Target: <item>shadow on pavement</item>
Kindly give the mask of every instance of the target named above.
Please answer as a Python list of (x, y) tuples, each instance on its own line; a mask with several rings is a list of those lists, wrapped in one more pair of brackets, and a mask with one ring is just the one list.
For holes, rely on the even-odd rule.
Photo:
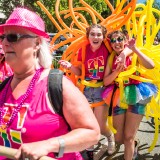
[[(101, 147), (97, 153), (95, 153), (94, 158), (94, 160), (123, 160), (123, 155), (124, 157), (123, 151), (120, 151), (120, 147), (121, 146), (117, 145), (117, 149), (115, 153), (113, 155), (109, 156), (106, 151), (107, 149), (108, 148), (103, 148), (103, 145), (98, 144), (100, 145), (97, 146), (97, 151), (99, 146), (100, 147)], [(152, 155), (149, 153), (142, 153), (144, 154), (139, 154), (138, 156), (138, 160), (160, 160), (160, 153)], [(140, 153), (141, 152), (149, 148), (148, 144), (142, 144), (144, 145), (140, 145), (138, 149)], [(158, 146), (154, 146), (156, 147), (160, 147), (160, 145), (156, 145)]]
[[(153, 152), (149, 153), (148, 150), (151, 147), (148, 145), (152, 143), (152, 138), (154, 137), (155, 129), (155, 125), (154, 120), (155, 119), (151, 118), (148, 120), (145, 119), (145, 118), (141, 121), (141, 125), (138, 131), (139, 135), (138, 135), (141, 140), (142, 138), (141, 144), (138, 148), (139, 153), (138, 158), (137, 160), (160, 160), (160, 143), (158, 143), (155, 147)], [(105, 139), (106, 138), (101, 138), (101, 139), (97, 145), (94, 151), (94, 158), (93, 160), (123, 160), (124, 154), (124, 148), (122, 144), (122, 146), (118, 145), (117, 144), (117, 149), (115, 153), (112, 155), (111, 156), (107, 154), (107, 146), (104, 145)], [(160, 125), (159, 127), (159, 134), (160, 132)], [(84, 159), (86, 160), (90, 160), (92, 159)], [(159, 120), (160, 122), (160, 119)]]
[[(155, 133), (155, 127), (154, 118), (150, 118), (152, 119), (149, 121), (145, 121), (147, 122), (142, 121), (141, 123), (144, 123), (151, 127), (151, 129), (154, 129), (152, 130), (146, 130), (142, 129), (144, 130), (140, 129), (137, 131), (148, 133)], [(159, 134), (160, 132), (160, 125), (159, 127)]]

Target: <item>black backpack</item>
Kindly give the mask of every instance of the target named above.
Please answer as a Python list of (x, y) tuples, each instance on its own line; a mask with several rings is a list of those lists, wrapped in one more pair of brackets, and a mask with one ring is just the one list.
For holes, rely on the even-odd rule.
[[(62, 82), (63, 72), (61, 70), (57, 69), (52, 69), (49, 74), (48, 81), (48, 91), (49, 99), (55, 112), (56, 113), (62, 116), (63, 116), (63, 112), (62, 108), (63, 104), (62, 89)], [(7, 83), (10, 78), (9, 76), (8, 78), (3, 81), (0, 85), (0, 91), (2, 90)]]

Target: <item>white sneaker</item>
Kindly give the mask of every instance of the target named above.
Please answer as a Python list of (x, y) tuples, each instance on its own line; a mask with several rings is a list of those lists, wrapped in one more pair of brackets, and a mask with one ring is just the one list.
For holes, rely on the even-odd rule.
[(108, 154), (111, 155), (116, 151), (115, 143), (114, 134), (111, 134), (108, 138), (107, 136), (108, 142)]

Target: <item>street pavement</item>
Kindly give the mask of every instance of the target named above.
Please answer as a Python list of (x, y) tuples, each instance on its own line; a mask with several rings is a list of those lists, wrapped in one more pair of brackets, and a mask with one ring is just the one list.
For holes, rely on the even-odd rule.
[[(153, 119), (149, 119), (147, 120), (144, 116), (141, 123), (136, 137), (140, 139), (140, 145), (138, 149), (139, 151), (138, 160), (160, 160), (160, 127), (159, 130), (159, 138), (154, 149), (149, 154), (148, 150), (150, 147), (152, 143), (154, 135), (154, 124)], [(102, 147), (104, 142), (107, 140), (102, 136), (100, 141), (98, 145), (95, 146), (94, 159), (95, 160), (119, 160), (123, 159), (123, 152), (124, 148), (123, 145), (117, 147), (116, 153), (111, 156), (107, 156), (109, 155), (105, 152), (107, 150)]]

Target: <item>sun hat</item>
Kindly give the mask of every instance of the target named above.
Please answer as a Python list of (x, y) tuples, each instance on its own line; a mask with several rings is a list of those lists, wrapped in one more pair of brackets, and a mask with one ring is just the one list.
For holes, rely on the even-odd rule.
[(44, 22), (39, 15), (38, 15), (32, 11), (29, 10), (29, 9), (18, 7), (19, 8), (15, 8), (9, 17), (6, 21), (5, 24), (0, 25), (0, 33), (3, 33), (4, 31), (4, 27), (9, 26), (16, 26), (24, 28), (31, 31), (32, 32), (36, 34), (45, 38), (49, 38), (49, 36), (45, 31), (45, 26)]
[(0, 43), (0, 54), (4, 54), (4, 52), (2, 48), (2, 45)]

